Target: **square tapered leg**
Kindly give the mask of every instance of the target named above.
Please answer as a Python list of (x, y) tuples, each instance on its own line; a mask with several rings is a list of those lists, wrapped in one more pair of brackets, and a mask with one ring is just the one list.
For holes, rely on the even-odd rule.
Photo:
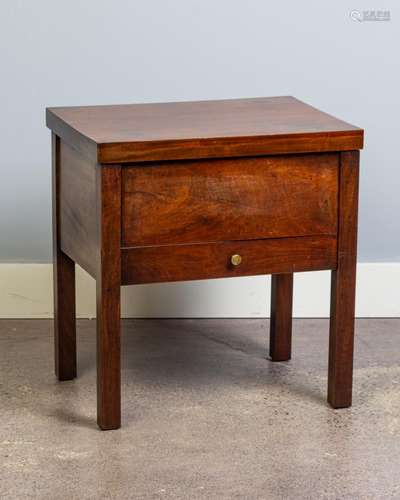
[(75, 264), (61, 249), (60, 235), (61, 229), (60, 222), (60, 139), (53, 133), (52, 138), (52, 185), (53, 207), (53, 282), (54, 316), (55, 374), (60, 381), (75, 379), (77, 373), (76, 350), (76, 325), (75, 302)]
[(96, 177), (97, 186), (98, 233), (98, 264), (96, 280), (97, 314), (97, 391), (98, 425), (103, 430), (118, 429), (121, 424), (121, 400), (120, 305), (121, 269), (121, 252), (120, 248), (121, 228), (120, 220), (121, 204), (120, 194), (121, 190), (121, 172), (119, 166), (103, 166), (97, 168)]
[(292, 308), (293, 286), (293, 274), (277, 274), (271, 276), (271, 308), (270, 331), (270, 357), (272, 361), (286, 361), (291, 359), (292, 327)]
[(356, 274), (357, 226), (358, 184), (359, 151), (341, 153), (339, 201), (338, 256), (337, 270), (332, 271), (331, 290), (331, 303), (329, 355), (328, 392), (328, 400), (333, 408), (343, 408), (351, 406), (352, 399), (353, 358)]

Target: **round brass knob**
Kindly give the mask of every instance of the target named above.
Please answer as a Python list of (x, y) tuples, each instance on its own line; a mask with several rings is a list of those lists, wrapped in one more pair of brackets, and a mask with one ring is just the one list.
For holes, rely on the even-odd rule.
[(242, 258), (239, 254), (235, 254), (231, 256), (231, 263), (233, 266), (237, 266), (242, 262)]

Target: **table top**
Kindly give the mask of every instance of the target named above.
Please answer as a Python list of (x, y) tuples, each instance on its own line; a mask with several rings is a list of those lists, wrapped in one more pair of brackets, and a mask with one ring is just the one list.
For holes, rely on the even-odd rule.
[(359, 149), (363, 148), (363, 130), (347, 123), (289, 96), (278, 97), (187, 102), (47, 108), (46, 125), (58, 136), (100, 163), (127, 163), (131, 162), (221, 157), (289, 153), (335, 151)]

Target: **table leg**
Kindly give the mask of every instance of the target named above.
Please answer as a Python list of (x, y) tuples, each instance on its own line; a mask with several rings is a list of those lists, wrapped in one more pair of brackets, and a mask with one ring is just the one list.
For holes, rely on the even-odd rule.
[(55, 356), (55, 374), (60, 381), (75, 379), (77, 373), (76, 352), (76, 326), (75, 303), (75, 264), (61, 249), (60, 240), (60, 139), (52, 133), (52, 186), (53, 208), (53, 262), (54, 334)]
[(286, 361), (291, 359), (292, 320), (293, 275), (294, 274), (277, 274), (271, 276), (271, 308), (270, 331), (270, 356), (272, 361)]
[(121, 184), (121, 176), (120, 167), (116, 166), (97, 166), (99, 238), (98, 270), (96, 281), (97, 309), (97, 397), (98, 425), (103, 430), (118, 429), (121, 424), (121, 382), (120, 329), (121, 246), (121, 206), (120, 202)]
[(75, 263), (66, 255), (62, 251), (58, 250), (54, 258), (53, 270), (54, 290), (54, 327), (55, 361), (55, 372), (57, 377), (60, 381), (71, 380), (77, 376), (76, 347), (76, 328), (75, 305)]
[(359, 151), (354, 151), (341, 153), (339, 198), (338, 255), (337, 269), (332, 271), (331, 286), (331, 304), (330, 327), (329, 355), (328, 390), (328, 400), (333, 408), (343, 408), (351, 406), (352, 400), (352, 389), (354, 334), (355, 298), (356, 274), (357, 230), (358, 184)]
[(98, 411), (98, 425), (103, 430), (115, 429), (120, 427), (121, 421), (121, 388), (120, 337), (120, 285), (111, 286), (106, 277), (108, 267), (104, 266), (103, 271), (104, 279), (97, 279), (97, 389)]

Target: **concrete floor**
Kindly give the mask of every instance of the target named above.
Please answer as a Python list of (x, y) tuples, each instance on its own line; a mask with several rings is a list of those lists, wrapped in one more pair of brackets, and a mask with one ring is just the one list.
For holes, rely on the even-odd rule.
[(79, 379), (58, 384), (53, 374), (52, 322), (45, 320), (1, 320), (0, 328), (0, 499), (11, 499), (226, 499), (347, 499), (355, 500), (400, 498), (400, 320), (357, 320), (354, 406), (350, 409), (333, 411), (326, 404), (328, 325), (326, 320), (294, 320), (294, 359), (286, 364), (266, 361), (268, 322), (263, 320), (124, 320), (123, 325), (123, 429), (101, 433), (95, 425), (95, 321), (78, 321)]

